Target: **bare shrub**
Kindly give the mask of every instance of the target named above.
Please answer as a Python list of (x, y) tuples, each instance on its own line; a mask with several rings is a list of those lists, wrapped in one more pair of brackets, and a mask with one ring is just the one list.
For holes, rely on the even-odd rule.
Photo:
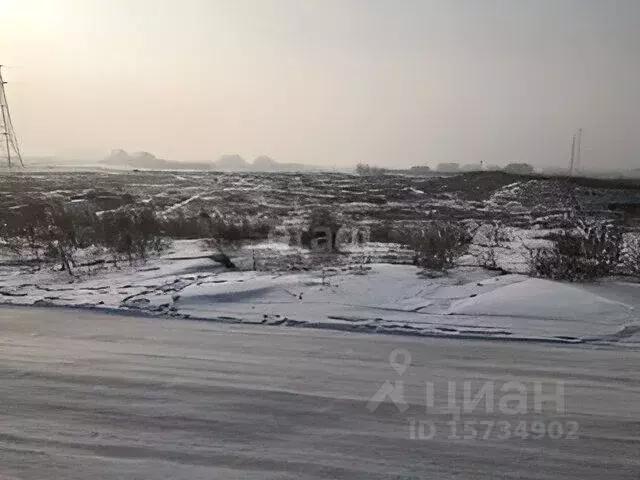
[[(229, 252), (234, 249), (239, 249), (244, 243), (251, 242), (262, 241), (268, 239), (273, 226), (271, 222), (265, 219), (251, 220), (245, 217), (240, 220), (236, 220), (226, 219), (218, 215), (213, 218), (207, 212), (202, 212), (198, 215), (205, 227), (206, 238), (202, 241), (205, 248), (216, 252), (214, 259), (228, 268), (237, 268), (231, 259)], [(253, 270), (257, 270), (258, 266), (258, 259), (256, 251), (252, 250), (252, 266)]]
[(247, 217), (243, 217), (239, 219), (227, 219), (219, 215), (211, 216), (206, 212), (200, 212), (199, 217), (202, 223), (204, 231), (204, 236), (213, 239), (222, 245), (234, 246), (238, 246), (245, 242), (267, 240), (273, 226), (269, 220), (263, 219), (251, 220)]
[(627, 275), (638, 277), (640, 277), (640, 234), (636, 232), (637, 233), (631, 233), (624, 236), (624, 244), (621, 255), (622, 272)]
[(6, 213), (4, 221), (0, 229), (0, 235), (2, 236), (4, 247), (19, 257), (24, 257), (29, 254), (38, 265), (41, 259), (42, 240), (49, 227), (47, 209), (47, 204), (43, 202), (37, 202), (33, 201), (10, 210)]
[(72, 274), (72, 268), (75, 267), (74, 254), (75, 250), (79, 247), (78, 223), (74, 217), (74, 213), (66, 210), (64, 207), (58, 204), (49, 206), (47, 219), (49, 226), (47, 231), (43, 239), (45, 244), (45, 258), (60, 262), (62, 270)]
[(482, 246), (484, 249), (480, 256), (480, 265), (489, 270), (502, 271), (502, 268), (498, 266), (498, 249), (503, 248), (503, 246), (508, 240), (504, 226), (498, 221), (494, 221), (485, 229), (486, 233), (484, 235), (486, 241)]
[(356, 167), (356, 172), (358, 175), (369, 176), (381, 176), (386, 174), (387, 170), (383, 168), (372, 166), (365, 164), (359, 163)]
[(268, 238), (271, 226), (268, 222), (252, 221), (244, 217), (240, 222), (226, 221), (218, 217), (213, 224), (213, 236), (218, 238), (227, 243), (232, 244), (240, 244), (244, 242), (265, 240)]
[(112, 254), (116, 261), (123, 256), (132, 264), (137, 260), (146, 261), (150, 254), (156, 254), (161, 252), (169, 245), (163, 236), (162, 225), (152, 210), (146, 209), (119, 209), (102, 215), (97, 222), (98, 242), (106, 247)]
[(549, 249), (536, 249), (530, 250), (530, 267), (531, 273), (539, 277), (557, 280), (574, 281), (587, 281), (616, 273), (621, 259), (622, 248), (622, 234), (619, 228), (612, 225), (598, 223), (588, 224), (580, 220), (573, 229), (567, 229), (549, 238), (555, 242), (553, 247)]
[[(264, 221), (252, 221), (245, 217), (239, 221), (227, 220), (220, 216), (211, 217), (205, 212), (201, 212), (200, 217), (206, 225), (206, 237), (204, 244), (206, 248), (218, 251), (225, 265), (231, 266), (232, 262), (226, 252), (231, 249), (238, 249), (244, 244), (250, 242), (262, 241), (268, 239), (272, 226), (270, 222)], [(256, 264), (255, 251), (253, 254), (253, 263)]]
[(381, 223), (377, 223), (371, 226), (370, 233), (370, 241), (381, 243), (403, 243), (405, 232), (397, 227), (397, 224), (391, 221), (386, 221)]
[(74, 205), (65, 205), (58, 201), (33, 201), (13, 209), (5, 218), (0, 233), (3, 239), (3, 244), (26, 263), (35, 263), (38, 269), (42, 263), (50, 263), (59, 264), (61, 270), (66, 271), (72, 274), (76, 265), (75, 256), (76, 250), (100, 243), (96, 230), (97, 216), (85, 207)]
[(284, 231), (284, 236), (286, 237), (288, 245), (292, 247), (300, 247), (304, 245), (309, 245), (309, 236), (307, 231), (303, 231), (299, 228), (295, 226), (287, 226)]
[(6, 230), (0, 224), (0, 252), (8, 253), (13, 256), (19, 257), (19, 258), (23, 256), (23, 241), (15, 236), (8, 235)]
[[(42, 261), (59, 262), (61, 269), (72, 273), (74, 264), (73, 253), (78, 247), (82, 237), (78, 233), (78, 227), (81, 223), (78, 212), (66, 210), (61, 203), (53, 201), (49, 202), (33, 201), (15, 208), (5, 219), (2, 230), (3, 242), (15, 254), (23, 258), (30, 256), (30, 261), (34, 262), (39, 266)], [(86, 218), (81, 219), (86, 222)]]
[(177, 211), (169, 217), (160, 219), (162, 230), (165, 236), (176, 239), (196, 239), (208, 236), (208, 223), (200, 217), (191, 216), (187, 217), (182, 211)]
[(421, 229), (408, 233), (407, 244), (410, 248), (414, 250), (414, 256), (413, 263), (418, 266), (439, 271), (444, 271), (454, 266), (456, 259), (462, 255), (467, 249), (471, 241), (471, 238), (466, 228), (454, 223), (446, 222), (434, 222)]

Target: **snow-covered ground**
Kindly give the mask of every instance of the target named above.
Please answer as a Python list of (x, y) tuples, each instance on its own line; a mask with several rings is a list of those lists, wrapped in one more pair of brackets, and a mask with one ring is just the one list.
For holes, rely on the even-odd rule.
[[(0, 477), (4, 480), (85, 479), (348, 480), (428, 479), (637, 480), (640, 469), (639, 445), (640, 391), (640, 350), (505, 342), (446, 341), (439, 339), (182, 321), (174, 319), (138, 318), (81, 311), (0, 307), (0, 368), (3, 376), (0, 394)], [(389, 385), (402, 385), (400, 397), (408, 409), (401, 412), (389, 398), (375, 408), (366, 408), (379, 390)], [(515, 415), (503, 405), (505, 389), (514, 383), (523, 389), (525, 414)], [(400, 370), (389, 356), (398, 351), (407, 352), (406, 370)], [(427, 423), (426, 434), (411, 435), (410, 425), (416, 421)], [(433, 406), (426, 404), (426, 382), (433, 384)], [(477, 404), (463, 400), (465, 385), (469, 385)], [(544, 397), (535, 396), (537, 386), (543, 387)], [(562, 384), (561, 408), (556, 390)], [(452, 433), (452, 420), (460, 426)], [(532, 425), (544, 427), (542, 435)]]
[(640, 308), (640, 286), (613, 280), (590, 285), (567, 284), (513, 274), (501, 275), (476, 267), (459, 267), (445, 276), (435, 278), (425, 277), (416, 267), (404, 265), (368, 264), (330, 268), (316, 271), (287, 272), (227, 271), (209, 258), (194, 258), (205, 254), (197, 241), (179, 241), (163, 256), (137, 268), (127, 267), (72, 281), (65, 273), (45, 271), (31, 273), (11, 267), (0, 268), (0, 302), (8, 304), (62, 306), (133, 311), (153, 315), (227, 322), (344, 330), (374, 333), (568, 342), (614, 342), (640, 347), (640, 323), (636, 308)]

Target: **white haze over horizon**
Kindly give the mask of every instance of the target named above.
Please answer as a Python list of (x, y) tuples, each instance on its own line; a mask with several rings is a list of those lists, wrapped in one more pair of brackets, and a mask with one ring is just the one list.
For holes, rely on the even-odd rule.
[(572, 134), (581, 126), (584, 130), (582, 162), (587, 168), (640, 167), (640, 0), (11, 0), (0, 0), (0, 63), (9, 66), (4, 73), (14, 123), (25, 154), (97, 157), (117, 148), (148, 151), (161, 158), (189, 161), (211, 161), (223, 154), (238, 153), (249, 160), (264, 153), (280, 161), (349, 167), (359, 162), (388, 167), (446, 162), (504, 164), (516, 161), (542, 166), (567, 165)]

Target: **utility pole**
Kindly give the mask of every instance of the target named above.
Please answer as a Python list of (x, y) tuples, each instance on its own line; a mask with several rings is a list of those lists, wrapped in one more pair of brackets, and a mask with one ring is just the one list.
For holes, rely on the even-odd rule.
[(582, 132), (582, 128), (580, 128), (577, 133), (576, 138), (575, 161), (575, 168), (578, 175), (580, 174), (581, 164), (581, 146)]
[(571, 153), (569, 169), (569, 176), (573, 176), (574, 163), (575, 155), (576, 137), (575, 133), (573, 136), (571, 149)]
[(572, 176), (574, 175), (574, 170), (579, 171), (580, 165), (581, 145), (582, 131), (581, 127), (573, 136), (571, 151), (571, 154), (569, 170), (569, 175)]
[(2, 76), (2, 65), (0, 65), (0, 137), (2, 137), (2, 148), (4, 151), (8, 167), (12, 168), (12, 152), (19, 161), (21, 166), (24, 167), (24, 166), (18, 143), (13, 126), (6, 96), (5, 87), (6, 83)]

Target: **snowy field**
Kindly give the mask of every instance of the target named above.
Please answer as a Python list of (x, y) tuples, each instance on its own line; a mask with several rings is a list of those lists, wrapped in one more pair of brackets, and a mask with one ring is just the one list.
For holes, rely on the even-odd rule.
[(638, 346), (640, 327), (637, 310), (640, 306), (640, 284), (611, 280), (586, 285), (561, 283), (514, 274), (500, 274), (477, 267), (458, 267), (444, 276), (430, 278), (414, 266), (378, 264), (355, 265), (300, 272), (227, 271), (206, 256), (200, 241), (177, 241), (169, 252), (138, 267), (128, 267), (71, 281), (65, 272), (40, 271), (32, 273), (14, 268), (0, 268), (0, 302), (16, 305), (64, 306), (94, 309), (120, 310), (158, 316), (232, 323), (264, 324), (281, 327), (311, 328), (408, 335), (545, 341), (574, 343), (591, 342), (613, 342)]
[[(638, 186), (587, 180), (568, 193), (567, 185), (557, 180), (519, 178), (496, 171), (441, 178), (425, 178), (404, 176), (362, 177), (340, 174), (242, 174), (207, 172), (35, 172), (2, 176), (0, 187), (0, 214), (22, 211), (29, 204), (36, 217), (47, 202), (53, 202), (90, 219), (136, 207), (148, 208), (174, 227), (171, 250), (130, 267), (127, 261), (76, 269), (73, 276), (44, 265), (34, 268), (33, 258), (14, 258), (4, 249), (0, 254), (0, 303), (125, 311), (145, 315), (224, 322), (404, 335), (580, 343), (611, 343), (638, 347), (640, 335), (640, 286), (628, 280), (607, 279), (596, 283), (569, 284), (527, 277), (529, 250), (550, 244), (549, 238), (566, 221), (576, 196), (583, 195), (593, 216), (614, 215), (606, 209), (609, 201), (638, 194)], [(454, 221), (468, 229), (473, 238), (467, 254), (457, 260), (457, 267), (440, 276), (427, 275), (412, 264), (412, 252), (390, 239), (395, 233), (436, 220)], [(328, 207), (343, 221), (347, 231), (365, 228), (370, 235), (356, 245), (341, 245), (340, 255), (302, 265), (299, 260), (310, 255), (287, 243), (288, 228), (301, 229), (310, 212), (316, 207)], [(199, 240), (202, 213), (232, 223), (273, 222), (269, 235), (232, 252), (236, 270), (226, 269), (211, 259), (212, 251)], [(80, 264), (108, 258), (89, 247), (75, 251), (75, 261)], [(479, 267), (490, 252), (495, 263), (490, 270)], [(0, 247), (9, 245), (14, 239), (0, 237)], [(500, 233), (497, 245), (492, 235)]]

